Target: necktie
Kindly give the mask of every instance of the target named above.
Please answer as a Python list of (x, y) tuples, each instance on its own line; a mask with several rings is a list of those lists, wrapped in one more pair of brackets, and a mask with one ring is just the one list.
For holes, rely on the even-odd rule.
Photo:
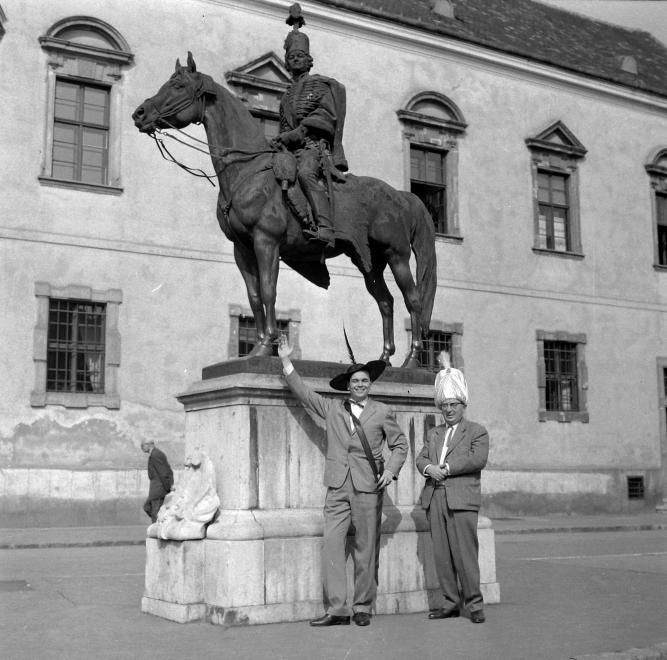
[(443, 466), (445, 462), (445, 458), (447, 451), (449, 443), (453, 434), (453, 427), (448, 427), (446, 433), (442, 451), (440, 458), (439, 465)]

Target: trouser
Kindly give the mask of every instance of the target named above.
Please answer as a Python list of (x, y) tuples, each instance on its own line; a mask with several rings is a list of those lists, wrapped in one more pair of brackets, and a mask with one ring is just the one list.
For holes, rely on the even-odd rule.
[(151, 518), (152, 522), (156, 522), (158, 513), (164, 501), (164, 497), (161, 498), (146, 500), (143, 506), (143, 509), (150, 518)]
[(461, 586), (461, 594), (463, 598), (463, 606), (470, 611), (483, 609), (483, 598), (481, 594), (479, 565), (478, 560), (477, 511), (453, 510), (448, 507), (445, 488), (435, 488), (427, 514), (431, 534), (436, 571), (442, 591), (445, 610), (458, 609), (460, 601), (457, 579)]
[(322, 187), (320, 183), (320, 177), (321, 167), (319, 150), (315, 148), (308, 148), (297, 152), (298, 170), (298, 179), (311, 207), (315, 220), (318, 225), (326, 228), (333, 229), (333, 224), (331, 213), (329, 200), (326, 192)]
[(322, 553), (322, 573), (324, 602), (327, 613), (338, 616), (349, 615), (347, 592), (346, 553), (346, 537), (352, 524), (355, 530), (352, 548), (354, 563), (354, 592), (352, 604), (352, 611), (370, 613), (377, 591), (377, 556), (378, 532), (381, 518), (383, 493), (365, 493), (355, 490), (349, 472), (341, 488), (328, 488), (324, 508), (324, 535)]

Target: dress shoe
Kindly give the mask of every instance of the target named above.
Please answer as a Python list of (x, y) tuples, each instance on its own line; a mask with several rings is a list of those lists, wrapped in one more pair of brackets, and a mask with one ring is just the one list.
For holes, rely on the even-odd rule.
[(485, 622), (485, 618), (484, 611), (481, 609), (473, 611), (470, 614), (470, 621), (473, 623), (481, 623)]
[(429, 612), (428, 619), (432, 620), (437, 619), (442, 619), (459, 617), (460, 613), (458, 609), (446, 610), (442, 608)]
[(371, 617), (369, 613), (363, 612), (355, 612), (352, 617), (355, 624), (359, 626), (366, 626), (370, 625), (371, 621), (370, 622)]
[(319, 618), (312, 620), (309, 622), (311, 626), (320, 627), (340, 625), (350, 625), (350, 616), (341, 616), (326, 614)]

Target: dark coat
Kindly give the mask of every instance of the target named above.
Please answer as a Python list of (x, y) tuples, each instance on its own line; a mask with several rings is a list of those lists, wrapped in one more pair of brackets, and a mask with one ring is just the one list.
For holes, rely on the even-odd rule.
[[(489, 447), (489, 438), (487, 430), (477, 423), (462, 419), (457, 428), (449, 444), (445, 459), (451, 472), (444, 482), (448, 507), (454, 510), (467, 510), (478, 511), (481, 504), (481, 471), (487, 463)], [(422, 475), (429, 464), (438, 465), (440, 452), (442, 448), (447, 427), (443, 424), (432, 428), (428, 433), (424, 446), (416, 460), (417, 468)], [(421, 504), (424, 509), (429, 508), (436, 481), (427, 477), (421, 496)]]
[(150, 482), (148, 500), (164, 498), (171, 490), (173, 483), (173, 473), (166, 456), (160, 449), (154, 447), (149, 455), (148, 462), (148, 475)]

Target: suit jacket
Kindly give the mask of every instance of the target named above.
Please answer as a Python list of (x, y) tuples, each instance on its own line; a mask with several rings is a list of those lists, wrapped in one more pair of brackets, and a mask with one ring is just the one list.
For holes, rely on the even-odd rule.
[[(306, 385), (295, 370), (286, 377), (288, 384), (295, 395), (306, 408), (325, 420), (327, 432), (327, 450), (324, 474), (324, 486), (337, 488), (343, 485), (349, 471), (355, 488), (363, 492), (376, 492), (377, 484), (357, 433), (353, 433), (350, 424), (350, 416), (344, 408), (344, 400), (321, 396)], [(394, 413), (389, 406), (368, 398), (359, 419), (376, 462), (381, 461), (384, 440), (392, 453), (384, 467), (397, 476), (407, 456), (408, 448), (407, 441), (396, 421)]]
[[(489, 448), (489, 438), (487, 430), (477, 423), (462, 419), (449, 443), (445, 459), (449, 466), (450, 474), (444, 481), (449, 509), (478, 511), (481, 503), (481, 471), (486, 465)], [(433, 428), (428, 433), (424, 446), (416, 460), (417, 468), (422, 475), (428, 464), (438, 465), (447, 427), (444, 423)], [(436, 481), (427, 477), (421, 496), (421, 503), (424, 509), (429, 508)]]
[(169, 493), (173, 484), (173, 473), (166, 456), (160, 449), (155, 446), (149, 455), (148, 462), (148, 475), (150, 482), (148, 500), (163, 498)]

